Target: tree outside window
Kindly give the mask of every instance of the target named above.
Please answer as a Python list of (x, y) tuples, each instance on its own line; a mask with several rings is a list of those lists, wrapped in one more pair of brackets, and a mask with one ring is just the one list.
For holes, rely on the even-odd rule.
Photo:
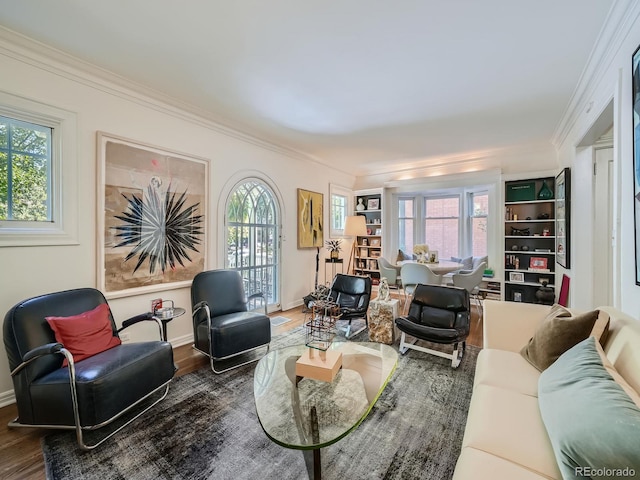
[(341, 232), (344, 230), (345, 220), (347, 213), (347, 208), (348, 198), (343, 195), (332, 193), (331, 196), (331, 206), (330, 210), (331, 218), (331, 231), (336, 232)]
[(51, 142), (52, 132), (51, 128), (0, 116), (0, 220), (31, 221), (51, 221), (51, 195), (50, 191), (51, 173)]

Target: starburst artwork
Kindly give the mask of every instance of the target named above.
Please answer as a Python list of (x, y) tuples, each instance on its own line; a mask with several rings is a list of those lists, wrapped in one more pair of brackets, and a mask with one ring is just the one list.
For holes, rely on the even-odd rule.
[(191, 263), (189, 251), (198, 252), (197, 246), (201, 243), (200, 238), (204, 233), (201, 226), (203, 216), (197, 214), (199, 204), (185, 206), (186, 191), (178, 196), (168, 190), (163, 194), (159, 191), (161, 182), (155, 176), (147, 189), (147, 197), (129, 196), (124, 195), (128, 202), (128, 210), (121, 215), (114, 216), (123, 222), (113, 228), (119, 232), (117, 236), (122, 240), (114, 247), (133, 245), (132, 251), (125, 257), (124, 262), (138, 258), (133, 270), (134, 274), (148, 259), (149, 274), (154, 274), (159, 269), (164, 273), (167, 268), (175, 269), (178, 264), (184, 267), (186, 262)]
[(206, 220), (208, 161), (138, 144), (105, 134), (99, 134), (104, 172), (104, 202), (99, 206), (103, 211), (101, 230), (103, 242), (100, 248), (99, 287), (112, 296), (127, 295), (188, 285), (196, 274), (204, 270), (207, 233)]

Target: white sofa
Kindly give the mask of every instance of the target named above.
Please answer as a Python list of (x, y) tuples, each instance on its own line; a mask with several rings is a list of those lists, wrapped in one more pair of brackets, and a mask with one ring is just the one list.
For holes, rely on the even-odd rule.
[[(518, 353), (533, 335), (537, 325), (545, 318), (550, 306), (486, 300), (484, 304), (484, 347), (478, 356), (472, 397), (461, 451), (453, 478), (457, 480), (468, 479), (506, 479), (511, 480), (562, 479), (538, 406), (538, 380), (540, 373)], [(611, 307), (599, 307), (610, 315), (609, 334), (604, 347), (605, 353), (615, 368), (636, 392), (640, 392), (640, 322)]]

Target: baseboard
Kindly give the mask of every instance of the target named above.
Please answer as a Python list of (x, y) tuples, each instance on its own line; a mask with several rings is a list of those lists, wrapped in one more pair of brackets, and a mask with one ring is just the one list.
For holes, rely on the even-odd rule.
[(296, 308), (304, 304), (301, 298), (300, 300), (286, 304), (282, 304), (281, 309), (282, 307), (282, 311), (284, 311)]
[(16, 403), (15, 395), (13, 390), (12, 390), (0, 393), (0, 408), (3, 407)]
[(172, 347), (176, 348), (177, 347), (189, 344), (193, 344), (194, 340), (193, 334), (188, 334), (179, 337), (170, 339), (170, 344), (171, 342)]

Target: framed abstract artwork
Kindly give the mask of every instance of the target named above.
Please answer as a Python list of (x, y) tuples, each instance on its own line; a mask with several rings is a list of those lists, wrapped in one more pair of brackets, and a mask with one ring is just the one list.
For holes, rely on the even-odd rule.
[(302, 189), (297, 189), (297, 211), (298, 215), (297, 230), (298, 249), (323, 247), (324, 243), (323, 216), (323, 194)]
[(570, 189), (571, 182), (570, 177), (570, 168), (564, 168), (555, 178), (555, 237), (556, 263), (569, 270), (570, 266)]
[(194, 276), (205, 269), (207, 246), (207, 219), (209, 160), (199, 158), (143, 144), (98, 131), (98, 186), (97, 190), (98, 220), (98, 287), (109, 298), (170, 289), (189, 285)]
[(635, 247), (635, 281), (636, 285), (640, 285), (640, 47), (638, 47), (632, 57), (632, 86), (633, 90), (632, 95), (633, 129), (633, 187), (634, 197), (633, 201), (634, 209), (634, 225)]

